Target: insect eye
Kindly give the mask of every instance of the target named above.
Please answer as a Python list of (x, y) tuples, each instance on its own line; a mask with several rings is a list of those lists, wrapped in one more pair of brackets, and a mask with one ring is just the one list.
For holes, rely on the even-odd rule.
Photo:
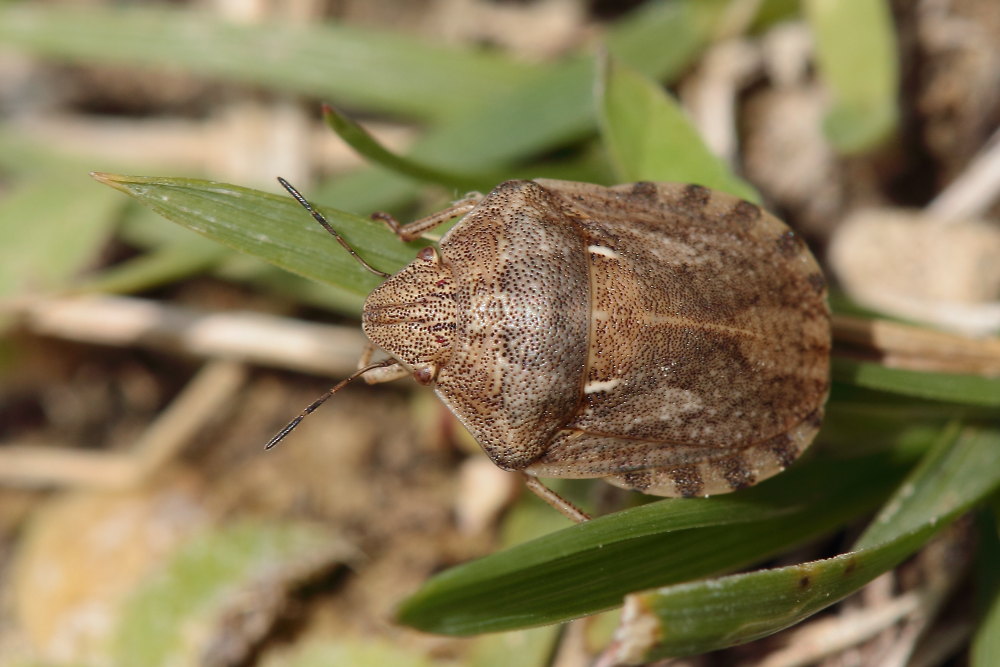
[(413, 376), (416, 381), (417, 382), (422, 385), (429, 385), (435, 380), (437, 373), (437, 368), (433, 365), (426, 365), (418, 368), (414, 370)]
[(417, 256), (420, 260), (437, 263), (437, 252), (433, 246), (427, 246), (418, 251)]

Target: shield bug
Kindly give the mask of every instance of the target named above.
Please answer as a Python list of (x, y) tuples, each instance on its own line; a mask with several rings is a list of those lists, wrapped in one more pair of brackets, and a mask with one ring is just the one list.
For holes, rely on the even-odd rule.
[[(602, 478), (616, 486), (662, 496), (704, 496), (745, 488), (779, 472), (794, 461), (818, 433), (828, 389), (830, 332), (825, 279), (805, 244), (785, 224), (756, 205), (701, 186), (644, 182), (611, 187), (547, 179), (506, 181), (486, 195), (470, 197), (441, 212), (404, 226), (384, 214), (375, 214), (406, 241), (449, 219), (464, 216), (435, 246), (423, 247), (411, 264), (386, 279), (365, 301), (362, 326), (372, 345), (390, 355), (388, 360), (363, 368), (319, 399), (271, 441), (272, 446), (333, 392), (357, 376), (379, 382), (408, 375), (434, 390), (500, 468), (524, 473), (531, 489), (575, 519), (586, 518), (536, 481), (535, 477)], [(336, 234), (290, 185), (281, 183), (331, 231)]]

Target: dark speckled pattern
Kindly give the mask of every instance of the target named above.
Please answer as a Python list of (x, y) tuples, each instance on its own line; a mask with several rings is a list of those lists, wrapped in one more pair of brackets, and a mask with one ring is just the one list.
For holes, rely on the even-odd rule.
[(822, 274), (802, 241), (780, 221), (750, 203), (699, 186), (641, 183), (610, 187), (541, 179), (501, 183), (441, 241), (441, 261), (418, 259), (371, 294), (365, 306), (364, 327), (371, 340), (412, 369), (428, 366), (437, 372), (436, 391), (500, 468), (558, 477), (604, 477), (613, 484), (660, 495), (703, 495), (743, 488), (776, 473), (793, 461), (816, 435), (828, 389), (829, 319)]

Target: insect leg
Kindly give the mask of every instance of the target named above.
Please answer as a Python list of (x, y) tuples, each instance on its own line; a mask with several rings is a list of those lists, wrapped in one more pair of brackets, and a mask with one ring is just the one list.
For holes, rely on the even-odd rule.
[(383, 212), (376, 212), (371, 215), (372, 219), (384, 222), (394, 234), (404, 241), (413, 241), (429, 230), (452, 219), (465, 215), (476, 207), (483, 196), (478, 193), (471, 193), (443, 210), (403, 225), (390, 214)]
[[(384, 367), (374, 368), (370, 370), (362, 376), (367, 384), (374, 384), (393, 381), (410, 375), (410, 371), (401, 364), (397, 364)], [(369, 341), (366, 344), (358, 363), (357, 368), (360, 369), (367, 367), (371, 364), (371, 359), (377, 347)]]
[(552, 507), (574, 522), (579, 523), (590, 520), (590, 516), (565, 499), (554, 491), (543, 484), (535, 477), (525, 473), (521, 473), (524, 479), (527, 488)]

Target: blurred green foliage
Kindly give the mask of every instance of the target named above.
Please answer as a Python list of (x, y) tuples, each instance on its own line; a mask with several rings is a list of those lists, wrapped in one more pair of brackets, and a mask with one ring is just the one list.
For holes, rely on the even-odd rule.
[[(429, 191), (442, 203), (471, 187), (485, 190), (503, 178), (543, 176), (607, 183), (620, 179), (696, 181), (754, 199), (757, 193), (708, 152), (683, 113), (657, 83), (674, 81), (716, 37), (732, 4), (722, 0), (651, 2), (608, 29), (604, 68), (589, 47), (545, 65), (525, 65), (501, 54), (435, 45), (389, 33), (340, 25), (244, 27), (176, 8), (86, 8), (13, 2), (0, 8), (0, 39), (8, 48), (45, 59), (179, 70), (213, 80), (326, 97), (340, 107), (420, 122), (422, 134), (407, 156), (391, 154), (343, 112), (330, 110), (326, 121), (372, 165), (306, 192), (337, 228), (375, 267), (392, 272), (408, 262), (418, 244), (404, 245), (363, 215), (375, 210), (411, 212)], [(841, 364), (815, 457), (745, 493), (707, 499), (666, 500), (549, 534), (437, 576), (401, 606), (401, 621), (432, 632), (465, 634), (537, 626), (606, 609), (649, 587), (671, 586), (647, 596), (667, 614), (711, 607), (727, 596), (736, 602), (701, 624), (672, 625), (670, 643), (652, 647), (649, 656), (705, 651), (773, 632), (841, 598), (917, 549), (956, 516), (997, 493), (997, 421), (997, 382), (977, 377), (889, 371), (873, 365)], [(131, 292), (205, 273), (258, 286), (299, 302), (356, 314), (362, 297), (379, 281), (359, 268), (290, 198), (200, 179), (103, 175), (101, 179), (149, 208), (128, 206), (125, 199), (86, 180), (87, 170), (155, 171), (156, 156), (137, 156), (128, 164), (93, 164), (56, 146), (39, 144), (0, 128), (0, 166), (5, 187), (0, 204), (0, 296), (15, 296), (83, 289)], [(835, 147), (854, 152), (872, 149), (895, 130), (898, 69), (891, 21), (885, 2), (811, 0), (803, 4), (817, 39), (819, 72), (835, 100), (825, 126)], [(786, 607), (789, 578), (777, 569), (732, 578), (718, 577), (867, 517), (881, 506), (879, 540), (865, 545), (863, 576), (827, 588), (824, 601), (791, 615)], [(95, 262), (113, 233), (140, 253), (125, 264), (100, 268), (81, 283), (79, 274)], [(555, 634), (549, 629), (484, 641), (524, 641), (531, 664), (544, 664)], [(991, 586), (976, 647), (978, 665), (997, 635), (997, 586)], [(799, 15), (796, 2), (764, 2), (744, 30)], [(315, 648), (317, 655), (384, 655), (382, 647)], [(175, 234), (148, 209), (203, 235)], [(136, 612), (121, 636), (141, 636), (143, 615)], [(819, 577), (844, 559), (803, 566)], [(982, 510), (987, 531), (996, 528), (995, 502)], [(297, 274), (302, 280), (226, 250), (224, 246)], [(180, 613), (163, 632), (178, 634), (186, 622)], [(969, 426), (949, 426), (952, 417), (964, 411)], [(744, 633), (748, 618), (773, 619)], [(240, 579), (244, 563), (219, 574)], [(316, 663), (304, 652), (296, 664)], [(539, 532), (519, 525), (518, 534)]]

